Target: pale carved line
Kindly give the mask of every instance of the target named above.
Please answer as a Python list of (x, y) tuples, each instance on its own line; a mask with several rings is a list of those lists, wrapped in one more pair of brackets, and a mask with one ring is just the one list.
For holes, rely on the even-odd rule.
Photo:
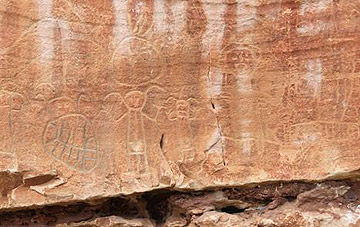
[[(91, 127), (89, 120), (88, 121), (84, 115), (74, 113), (61, 116), (48, 122), (44, 129), (42, 137), (43, 139), (43, 146), (45, 151), (48, 151), (49, 147), (48, 148), (49, 144), (54, 144), (54, 146), (50, 153), (50, 155), (54, 160), (58, 161), (66, 166), (78, 171), (86, 173), (90, 172), (95, 169), (98, 163), (98, 145), (94, 135), (86, 139), (87, 126)], [(75, 134), (74, 130), (76, 131), (78, 128), (79, 120), (84, 120), (86, 124), (82, 127), (83, 129), (83, 147), (74, 146)], [(66, 161), (66, 157), (63, 157), (66, 149), (70, 149), (67, 160), (69, 160), (69, 157), (72, 156), (73, 150), (77, 151), (76, 157), (75, 164), (71, 165)], [(55, 138), (50, 141), (46, 141), (46, 135), (51, 125), (55, 130)], [(95, 141), (95, 149), (91, 149), (87, 148), (87, 143), (90, 139)], [(86, 160), (92, 160), (96, 163), (90, 167), (92, 168), (86, 169), (85, 163)], [(71, 126), (72, 121), (64, 122), (67, 118), (71, 118), (71, 117), (75, 118), (75, 127)], [(87, 152), (95, 153), (95, 158), (87, 158), (86, 156)], [(60, 155), (56, 155), (55, 153), (59, 148), (60, 145), (62, 148)], [(59, 138), (63, 137), (64, 133), (69, 133), (65, 136), (67, 141), (63, 141)], [(81, 162), (80, 164), (80, 152), (83, 152)], [(59, 130), (58, 124), (54, 123), (59, 122), (59, 120), (61, 125)], [(74, 140), (69, 145), (69, 141), (72, 139)], [(64, 124), (68, 124), (67, 126)], [(81, 165), (79, 168), (79, 164)]]
[[(190, 101), (197, 101), (193, 98), (189, 98), (185, 100), (176, 98), (171, 96), (166, 101), (175, 103), (175, 109), (168, 110), (167, 114), (169, 121), (177, 121), (177, 133), (180, 133), (179, 140), (188, 140), (189, 144), (180, 143), (179, 149), (182, 156), (182, 162), (187, 163), (193, 161), (196, 155), (196, 151), (194, 147), (193, 140), (192, 130), (190, 125), (190, 121), (195, 119), (197, 117), (190, 117)], [(181, 124), (181, 121), (186, 121), (183, 123), (187, 125)], [(190, 154), (190, 158), (187, 157), (189, 152)]]
[[(156, 85), (150, 87), (143, 92), (137, 90), (128, 92), (125, 97), (130, 97), (137, 94), (143, 98), (141, 105), (137, 107), (131, 107), (135, 103), (130, 103), (117, 92), (113, 92), (109, 94), (104, 98), (104, 103), (109, 97), (114, 96), (118, 97), (120, 102), (125, 105), (126, 112), (122, 114), (114, 120), (118, 123), (127, 116), (127, 128), (126, 145), (127, 169), (127, 173), (132, 174), (145, 175), (149, 173), (148, 157), (147, 152), (146, 136), (145, 131), (144, 122), (143, 118), (145, 117), (156, 124), (156, 119), (159, 113), (161, 107), (154, 105), (157, 109), (154, 119), (142, 111), (148, 101), (148, 94), (151, 90), (156, 88), (163, 92), (166, 90)], [(132, 152), (131, 146), (136, 144), (130, 144), (130, 132), (133, 126), (135, 131), (139, 131), (140, 135), (140, 138), (136, 138), (136, 140), (141, 140), (140, 144), (143, 146), (142, 151)], [(131, 170), (131, 157), (133, 155), (137, 157), (135, 159), (136, 163), (136, 170)], [(145, 173), (139, 173), (142, 164), (141, 156), (144, 156), (144, 161)], [(137, 123), (132, 122), (131, 115), (137, 119)], [(111, 115), (108, 109), (104, 109), (105, 112)], [(132, 142), (137, 143), (138, 141)], [(133, 125), (137, 124), (139, 125)]]
[[(13, 114), (14, 110), (16, 112), (21, 111), (23, 103), (25, 99), (24, 98), (20, 93), (7, 91), (2, 91), (0, 94), (0, 96), (4, 96), (4, 95), (8, 96), (8, 101), (7, 99), (8, 105), (3, 106), (6, 107), (8, 107), (8, 120), (9, 132), (9, 136), (10, 148), (9, 153), (15, 153), (15, 146), (14, 135)], [(14, 106), (14, 98), (17, 97), (15, 96), (20, 97), (22, 103), (20, 104), (19, 109), (15, 109)]]

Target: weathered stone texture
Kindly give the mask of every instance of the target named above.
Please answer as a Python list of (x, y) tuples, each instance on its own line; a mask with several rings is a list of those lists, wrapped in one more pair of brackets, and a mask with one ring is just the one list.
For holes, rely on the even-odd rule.
[[(139, 193), (156, 189), (193, 190), (220, 187), (224, 188), (271, 181), (322, 180), (353, 176), (360, 164), (360, 2), (356, 0), (160, 0), (0, 0), (0, 209), (24, 208)], [(211, 226), (205, 216), (196, 220), (195, 224)], [(220, 220), (234, 220), (225, 214), (211, 213)], [(121, 225), (122, 219), (110, 219), (105, 221)]]

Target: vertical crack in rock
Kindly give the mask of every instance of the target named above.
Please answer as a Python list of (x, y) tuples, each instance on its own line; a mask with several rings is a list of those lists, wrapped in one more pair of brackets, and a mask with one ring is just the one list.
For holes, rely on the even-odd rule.
[(221, 137), (218, 139), (205, 150), (204, 152), (208, 152), (209, 151), (214, 147), (220, 142), (221, 142)]
[(212, 100), (210, 100), (212, 108), (214, 109), (212, 110), (216, 110), (214, 103), (213, 104)]
[(226, 166), (225, 156), (225, 152), (223, 140), (223, 135), (219, 119), (218, 113), (216, 111), (216, 123), (217, 129), (219, 133), (219, 137), (220, 137), (218, 141), (213, 145), (215, 146), (219, 141), (221, 144), (221, 152), (222, 156), (223, 166)]
[(223, 166), (226, 166), (225, 155), (225, 151), (223, 141), (223, 136), (219, 122), (219, 120), (217, 120), (219, 131), (220, 135), (221, 149), (222, 154)]
[(219, 142), (221, 142), (221, 150), (222, 156), (223, 166), (226, 166), (225, 157), (225, 152), (223, 142), (223, 137), (222, 130), (220, 126), (219, 118), (219, 114), (215, 104), (213, 100), (212, 89), (212, 82), (210, 77), (211, 69), (211, 57), (210, 52), (208, 56), (210, 60), (210, 62), (207, 70), (207, 74), (208, 86), (211, 86), (208, 88), (209, 92), (209, 99), (211, 106), (214, 111), (214, 112), (216, 115), (216, 126), (218, 131), (219, 129), (219, 134), (220, 138), (217, 140), (204, 151), (206, 152), (210, 150)]
[(163, 150), (163, 147), (164, 143), (163, 145), (164, 141), (164, 134), (162, 134), (160, 140), (159, 145), (161, 150)]

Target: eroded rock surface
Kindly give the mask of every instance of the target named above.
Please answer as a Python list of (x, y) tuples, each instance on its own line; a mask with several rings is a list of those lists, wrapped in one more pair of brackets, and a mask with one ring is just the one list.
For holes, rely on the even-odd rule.
[[(253, 184), (261, 185), (265, 182), (322, 182), (332, 180), (357, 178), (360, 160), (360, 33), (360, 2), (356, 0), (156, 0), (65, 0), (0, 0), (0, 210), (23, 209), (96, 200), (102, 198), (125, 196), (161, 189), (172, 191), (186, 190), (197, 191), (215, 188), (235, 188)], [(227, 225), (245, 221), (240, 217), (217, 210), (195, 207), (202, 215), (185, 223), (195, 225)], [(309, 221), (310, 216), (292, 203), (283, 209), (284, 197), (271, 203), (275, 211), (286, 216), (281, 220)], [(123, 219), (112, 213), (90, 221), (89, 226), (104, 222), (122, 226)], [(148, 225), (148, 219), (144, 216), (128, 225)], [(268, 223), (282, 226), (281, 221), (269, 218)], [(340, 225), (345, 220), (329, 214)], [(341, 207), (337, 212), (349, 216), (346, 209)], [(266, 224), (261, 216), (253, 216), (261, 221), (260, 226)], [(176, 226), (184, 222), (175, 218)]]
[(355, 227), (360, 225), (360, 185), (358, 181), (342, 180), (344, 181), (329, 181), (320, 183), (302, 183), (298, 182), (276, 183), (248, 186), (240, 188), (226, 188), (197, 192), (180, 192), (160, 190), (119, 198), (106, 198), (94, 200), (90, 203), (79, 202), (62, 206), (47, 206), (43, 208), (15, 211), (1, 212), (0, 217), (0, 225), (9, 226), (17, 225), (36, 226), (41, 225), (60, 226), (64, 227), (69, 226), (135, 226), (156, 226), (177, 227), (192, 226), (190, 227), (205, 226), (273, 227), (278, 226), (284, 227), (303, 226), (348, 226)]

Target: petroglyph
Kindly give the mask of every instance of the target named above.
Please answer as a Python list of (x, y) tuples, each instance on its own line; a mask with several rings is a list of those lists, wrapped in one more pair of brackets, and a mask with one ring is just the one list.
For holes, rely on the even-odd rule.
[(307, 15), (314, 15), (320, 13), (328, 14), (332, 15), (334, 6), (336, 3), (335, 1), (327, 0), (306, 0), (301, 3), (299, 8), (298, 13), (300, 17), (299, 21), (300, 21), (298, 26), (296, 30), (301, 35), (312, 36), (320, 34), (332, 28), (336, 28), (335, 22), (333, 20), (331, 21), (335, 23), (328, 23), (324, 20), (320, 18), (314, 18), (311, 20), (301, 20)]
[[(89, 201), (104, 196), (116, 196), (166, 188), (181, 190), (240, 186), (269, 181), (296, 181), (300, 179), (316, 181), (342, 174), (354, 173), (359, 169), (360, 155), (360, 101), (359, 0), (315, 0), (189, 0), (185, 1), (165, 0), (30, 0), (26, 1), (0, 0), (0, 59), (0, 171), (24, 173), (24, 183), (6, 195), (12, 198), (11, 203), (0, 197), (0, 208), (9, 209), (85, 200)], [(241, 211), (247, 204), (236, 204)], [(14, 85), (4, 86), (10, 80)]]
[(145, 132), (143, 120), (143, 116), (141, 111), (145, 103), (145, 98), (143, 93), (139, 91), (134, 91), (127, 94), (125, 98), (125, 102), (128, 107), (128, 119), (127, 142), (128, 173), (141, 174), (148, 173), (149, 167), (146, 150)]
[(235, 44), (230, 44), (226, 46), (221, 50), (222, 54), (221, 58), (222, 72), (225, 73), (234, 73), (240, 75), (247, 75), (251, 74), (255, 69), (256, 71), (256, 66), (255, 61), (256, 55), (255, 51), (256, 49), (237, 44), (233, 43)]
[[(290, 106), (299, 105), (306, 99), (306, 105), (302, 108), (309, 114), (313, 113), (311, 118), (325, 121), (330, 120), (348, 121), (355, 122), (358, 117), (358, 114), (354, 114), (354, 103), (358, 94), (354, 92), (359, 80), (357, 77), (353, 78), (345, 78), (323, 79), (322, 76), (321, 65), (311, 63), (311, 65), (315, 67), (306, 74), (305, 78), (302, 78), (288, 86), (286, 86), (283, 95), (283, 102), (284, 106)], [(318, 114), (314, 114), (316, 109), (314, 107), (315, 103), (322, 104), (317, 108), (320, 110)]]
[[(156, 119), (157, 113), (153, 116), (148, 115), (144, 110), (144, 108), (147, 104), (147, 102), (151, 102), (153, 100), (148, 100), (148, 96), (152, 93), (153, 90), (157, 90), (161, 92), (165, 92), (161, 87), (151, 86), (144, 92), (139, 91), (137, 90), (128, 92), (123, 98), (119, 93), (112, 93), (106, 96), (104, 100), (105, 105), (103, 109), (108, 113), (112, 115), (115, 122), (119, 123), (121, 120), (126, 119), (127, 124), (126, 137), (126, 146), (127, 168), (127, 173), (134, 176), (149, 175), (149, 168), (146, 139), (147, 135), (144, 125), (144, 119), (147, 119), (156, 124)], [(159, 111), (160, 107), (158, 107), (157, 112)]]
[(14, 118), (14, 113), (21, 111), (25, 99), (21, 94), (14, 92), (6, 91), (2, 90), (4, 91), (0, 91), (0, 114), (1, 118), (0, 122), (1, 126), (0, 137), (0, 152), (14, 153), (15, 149), (14, 138), (14, 130), (15, 125)]
[(312, 133), (313, 137), (313, 142), (316, 142), (316, 139), (319, 139), (333, 141), (344, 141), (359, 138), (360, 134), (359, 130), (360, 128), (359, 124), (355, 123), (337, 122), (320, 121), (316, 122), (309, 122), (300, 124), (290, 125), (290, 140), (295, 141), (302, 138), (306, 134)]
[(151, 29), (153, 25), (153, 17), (154, 5), (154, 1), (144, 0), (132, 0), (128, 1), (128, 21), (130, 29), (134, 35), (144, 36)]
[(51, 155), (52, 158), (73, 169), (82, 172), (90, 172), (95, 168), (98, 162), (98, 146), (95, 133), (91, 122), (83, 115), (78, 111), (76, 103), (71, 98), (61, 97), (50, 101), (49, 107), (52, 118), (47, 123), (43, 132), (43, 142), (44, 150)]
[(56, 90), (54, 86), (52, 84), (48, 83), (42, 83), (37, 86), (36, 86), (34, 90), (35, 94), (33, 98), (35, 101), (39, 101), (43, 103), (43, 109), (45, 110), (46, 114), (49, 114), (50, 109), (50, 100), (52, 100), (55, 96)]
[(193, 144), (193, 137), (192, 130), (190, 125), (190, 121), (195, 119), (196, 108), (197, 102), (195, 99), (191, 98), (184, 100), (181, 99), (179, 100), (171, 96), (167, 101), (167, 105), (171, 105), (176, 107), (173, 109), (168, 111), (168, 116), (169, 120), (177, 122), (177, 131), (178, 135), (177, 138), (181, 138), (178, 145), (180, 152), (182, 156), (182, 162), (186, 163), (190, 163), (196, 160), (195, 159), (196, 151)]
[(147, 84), (157, 79), (162, 75), (160, 74), (162, 67), (159, 52), (155, 46), (146, 40), (141, 38), (134, 37), (130, 37), (122, 41), (116, 49), (112, 58), (112, 61), (114, 73), (113, 75), (117, 85), (122, 86), (136, 86)]
[(281, 140), (284, 144), (297, 142), (301, 141), (305, 141), (310, 142), (316, 144), (319, 140), (326, 141), (332, 141), (334, 142), (347, 141), (360, 138), (360, 133), (359, 131), (360, 127), (358, 123), (352, 123), (332, 121), (312, 121), (314, 122), (309, 122), (287, 125), (278, 128), (277, 133), (277, 138)]
[(203, 8), (203, 3), (199, 0), (189, 0), (188, 2), (187, 0), (186, 13), (186, 31), (188, 35), (192, 38), (201, 38), (206, 29), (207, 25), (207, 20), (205, 12)]
[[(111, 77), (114, 82), (112, 86), (114, 91), (106, 96), (103, 102), (103, 110), (110, 115), (115, 124), (126, 124), (126, 172), (124, 176), (131, 181), (138, 178), (151, 175), (151, 168), (162, 168), (159, 166), (150, 166), (149, 162), (147, 141), (148, 137), (146, 130), (145, 121), (157, 127), (156, 119), (161, 108), (161, 103), (157, 103), (157, 96), (165, 90), (155, 85), (158, 81), (162, 74), (163, 63), (159, 48), (152, 42), (148, 41), (148, 37), (152, 35), (154, 19), (159, 23), (159, 16), (154, 17), (154, 10), (165, 10), (165, 3), (158, 1), (157, 2), (144, 0), (132, 0), (127, 2), (127, 13), (128, 17), (127, 24), (130, 33), (128, 37), (124, 37), (118, 44), (114, 51), (111, 61), (113, 73)], [(115, 3), (116, 10), (120, 10), (120, 3)], [(165, 159), (162, 153), (159, 153), (160, 159)], [(121, 18), (115, 18), (119, 22)]]

